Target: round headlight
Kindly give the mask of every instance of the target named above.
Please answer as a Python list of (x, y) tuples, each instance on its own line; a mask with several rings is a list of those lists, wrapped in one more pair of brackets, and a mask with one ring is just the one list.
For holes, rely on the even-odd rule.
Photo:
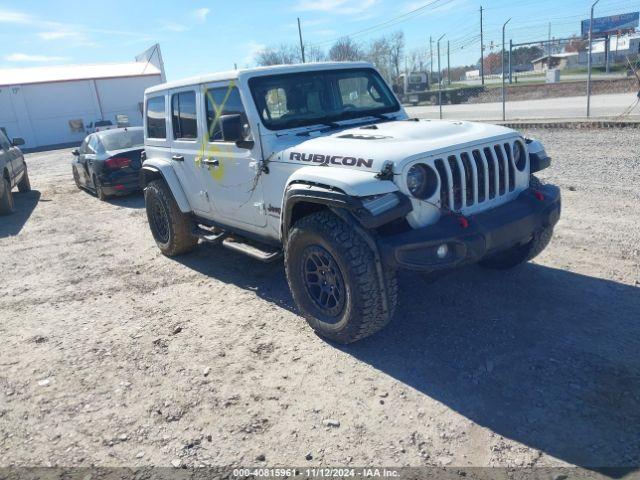
[(412, 166), (407, 173), (407, 187), (410, 193), (415, 197), (421, 199), (430, 198), (437, 191), (438, 181), (437, 175), (433, 169), (427, 165), (419, 163)]
[(527, 161), (527, 156), (526, 151), (524, 146), (521, 141), (516, 141), (513, 148), (514, 156), (514, 161), (516, 168), (520, 171), (524, 171), (526, 167)]

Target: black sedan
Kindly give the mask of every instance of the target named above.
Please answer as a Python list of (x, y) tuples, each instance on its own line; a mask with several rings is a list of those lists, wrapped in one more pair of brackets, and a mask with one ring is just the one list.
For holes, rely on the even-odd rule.
[(114, 195), (123, 195), (140, 190), (139, 172), (142, 165), (141, 155), (144, 149), (143, 127), (129, 127), (98, 132), (88, 135), (79, 148), (72, 151), (74, 158), (72, 162), (73, 177), (77, 186), (92, 191), (102, 200)]

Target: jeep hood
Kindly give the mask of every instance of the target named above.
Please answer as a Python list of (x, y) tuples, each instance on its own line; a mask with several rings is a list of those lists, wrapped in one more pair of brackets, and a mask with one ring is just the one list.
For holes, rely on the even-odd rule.
[(341, 130), (331, 134), (313, 137), (314, 133), (310, 134), (311, 138), (284, 149), (278, 157), (278, 161), (308, 165), (325, 165), (337, 168), (380, 171), (385, 163), (389, 161), (396, 163), (396, 170), (400, 163), (418, 158), (441, 154), (456, 149), (466, 148), (481, 143), (513, 137), (518, 134), (513, 130), (495, 125), (462, 121), (416, 120), (383, 122)]

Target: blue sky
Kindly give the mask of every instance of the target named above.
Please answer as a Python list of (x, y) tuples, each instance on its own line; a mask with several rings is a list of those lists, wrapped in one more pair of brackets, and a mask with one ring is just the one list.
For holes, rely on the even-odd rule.
[[(452, 44), (451, 63), (455, 65), (474, 63), (479, 57), (479, 6), (485, 7), (485, 45), (499, 45), (502, 22), (513, 16), (506, 35), (518, 42), (546, 39), (550, 21), (553, 37), (563, 37), (579, 32), (580, 20), (588, 18), (591, 0), (265, 0), (185, 0), (178, 2), (115, 0), (100, 2), (74, 1), (0, 1), (0, 68), (128, 61), (155, 42), (160, 42), (169, 79), (231, 69), (236, 62), (239, 67), (252, 66), (255, 52), (267, 45), (298, 42), (296, 18), (302, 19), (305, 42), (327, 48), (340, 36), (355, 33), (354, 39), (363, 43), (396, 30), (404, 30), (408, 52), (428, 46), (429, 35), (436, 38), (445, 33)], [(640, 0), (601, 0), (596, 9), (596, 17), (640, 10)], [(427, 4), (433, 4), (413, 14), (408, 13)]]

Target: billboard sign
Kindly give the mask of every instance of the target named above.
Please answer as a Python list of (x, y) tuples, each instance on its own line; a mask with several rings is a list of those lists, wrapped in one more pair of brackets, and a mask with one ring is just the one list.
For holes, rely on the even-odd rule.
[[(610, 34), (614, 34), (620, 31), (626, 31), (635, 29), (639, 24), (639, 12), (603, 17), (593, 19), (593, 36), (604, 36)], [(589, 34), (590, 20), (583, 20), (581, 25), (582, 27), (582, 36), (587, 38)]]

